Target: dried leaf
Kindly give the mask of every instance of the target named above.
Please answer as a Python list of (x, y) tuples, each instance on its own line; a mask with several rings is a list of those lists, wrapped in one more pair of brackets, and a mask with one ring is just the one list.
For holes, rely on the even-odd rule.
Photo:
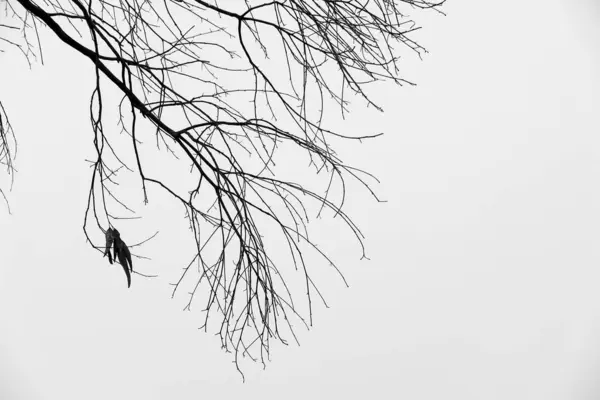
[(113, 243), (114, 249), (113, 248), (114, 259), (118, 260), (125, 272), (127, 277), (128, 287), (130, 287), (131, 283), (131, 272), (133, 271), (132, 266), (131, 255), (129, 250), (125, 243), (121, 240), (119, 232), (115, 228), (112, 232)]
[(110, 252), (111, 246), (112, 248), (114, 238), (113, 237), (113, 230), (110, 226), (105, 232), (106, 244), (104, 255), (105, 258), (108, 254), (109, 262), (111, 264), (113, 264), (113, 259)]

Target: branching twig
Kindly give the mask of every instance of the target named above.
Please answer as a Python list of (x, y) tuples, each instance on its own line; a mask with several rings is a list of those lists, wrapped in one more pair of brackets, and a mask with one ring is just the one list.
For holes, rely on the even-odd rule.
[[(368, 83), (386, 79), (399, 85), (413, 84), (399, 76), (399, 47), (420, 55), (425, 51), (411, 36), (418, 29), (405, 12), (417, 9), (439, 10), (440, 3), (415, 0), (301, 0), (218, 2), (198, 0), (166, 0), (162, 2), (137, 2), (125, 0), (45, 0), (2, 0), (9, 6), (20, 22), (29, 27), (40, 22), (64, 43), (89, 60), (95, 72), (95, 87), (89, 104), (95, 150), (84, 232), (91, 243), (91, 220), (101, 232), (113, 226), (115, 209), (134, 212), (117, 191), (118, 174), (136, 164), (144, 202), (149, 201), (150, 187), (162, 189), (184, 208), (195, 243), (193, 258), (174, 287), (173, 296), (187, 280), (192, 283), (187, 310), (204, 296), (205, 330), (212, 315), (220, 321), (219, 333), (224, 350), (234, 352), (237, 369), (240, 356), (263, 362), (268, 358), (271, 338), (287, 344), (285, 330), (295, 338), (292, 317), (308, 327), (312, 324), (314, 293), (327, 305), (311, 276), (308, 257), (312, 251), (343, 276), (335, 263), (309, 238), (308, 219), (313, 212), (320, 216), (328, 209), (345, 223), (366, 258), (361, 232), (344, 210), (347, 179), (360, 183), (379, 202), (367, 179), (375, 178), (342, 162), (330, 144), (331, 138), (366, 139), (377, 137), (379, 132), (354, 137), (334, 130), (324, 123), (324, 110), (332, 100), (344, 114), (348, 109), (348, 92), (380, 110), (364, 90)], [(281, 177), (276, 162), (281, 160), (280, 152), (292, 149), (305, 153), (314, 175), (327, 174), (325, 189), (314, 189), (315, 185)], [(121, 92), (119, 126), (131, 139), (131, 151), (113, 145), (104, 127), (105, 86), (111, 84)], [(165, 150), (189, 167), (188, 191), (181, 191), (182, 176), (162, 175), (149, 163), (144, 138), (151, 137), (158, 151)], [(305, 318), (291, 294), (296, 291), (285, 274), (286, 262), (275, 258), (273, 226), (277, 227), (279, 246), (288, 250), (289, 264), (302, 273), (309, 314)], [(0, 150), (13, 132), (5, 121)], [(6, 149), (0, 161), (12, 159)]]

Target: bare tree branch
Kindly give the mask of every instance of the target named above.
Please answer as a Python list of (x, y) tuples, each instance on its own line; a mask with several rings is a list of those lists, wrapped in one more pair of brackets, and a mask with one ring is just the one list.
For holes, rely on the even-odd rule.
[[(419, 56), (426, 50), (410, 37), (418, 28), (406, 12), (430, 9), (438, 11), (443, 2), (378, 0), (302, 0), (215, 2), (196, 0), (165, 0), (158, 2), (126, 0), (1, 0), (13, 16), (12, 21), (23, 26), (22, 31), (36, 30), (39, 23), (89, 62), (95, 73), (95, 86), (89, 103), (95, 153), (84, 225), (86, 238), (112, 230), (119, 219), (115, 211), (136, 215), (115, 189), (122, 172), (136, 171), (144, 201), (148, 203), (151, 186), (163, 190), (184, 208), (195, 243), (193, 256), (173, 289), (174, 296), (186, 281), (193, 282), (186, 310), (203, 297), (205, 330), (213, 313), (220, 322), (219, 333), (223, 349), (233, 352), (238, 370), (240, 356), (266, 363), (272, 338), (287, 344), (287, 333), (295, 339), (293, 319), (308, 327), (312, 324), (314, 295), (326, 302), (310, 275), (307, 255), (313, 252), (342, 275), (335, 263), (309, 238), (308, 221), (314, 206), (318, 217), (328, 210), (349, 228), (366, 258), (362, 233), (343, 209), (347, 179), (359, 183), (379, 201), (370, 185), (377, 180), (372, 175), (343, 163), (329, 143), (336, 138), (367, 139), (379, 136), (379, 131), (356, 137), (338, 132), (324, 123), (325, 109), (334, 102), (343, 115), (348, 111), (348, 96), (353, 96), (380, 110), (364, 89), (369, 83), (384, 80), (400, 85), (413, 84), (399, 76), (399, 54), (403, 48)], [(118, 106), (120, 129), (131, 139), (131, 150), (111, 144), (116, 140), (104, 130), (105, 89), (108, 84), (123, 94)], [(290, 150), (305, 154), (310, 165), (297, 165), (297, 169), (327, 176), (325, 189), (281, 175), (276, 162)], [(271, 242), (287, 248), (290, 265), (302, 273), (308, 311), (303, 317), (284, 272), (285, 262), (275, 260)], [(153, 167), (145, 139), (152, 138), (156, 151), (169, 153), (188, 168), (187, 178), (162, 173)], [(8, 148), (7, 138), (14, 138), (6, 119), (1, 148)], [(92, 245), (103, 252), (105, 245)]]

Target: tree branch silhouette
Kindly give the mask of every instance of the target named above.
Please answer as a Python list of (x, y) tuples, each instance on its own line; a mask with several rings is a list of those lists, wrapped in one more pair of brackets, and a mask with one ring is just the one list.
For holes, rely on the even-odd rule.
[[(220, 321), (219, 334), (223, 348), (234, 353), (237, 369), (241, 355), (264, 363), (268, 357), (271, 338), (287, 344), (286, 334), (295, 338), (292, 318), (309, 327), (312, 323), (312, 300), (315, 295), (324, 300), (309, 272), (305, 252), (313, 252), (343, 275), (335, 264), (309, 237), (309, 204), (317, 205), (319, 216), (327, 209), (346, 224), (365, 258), (362, 233), (343, 209), (348, 179), (358, 182), (379, 201), (370, 185), (377, 179), (363, 170), (347, 165), (337, 155), (330, 142), (339, 139), (361, 140), (379, 136), (380, 132), (356, 137), (336, 131), (325, 123), (325, 109), (333, 101), (343, 115), (348, 112), (348, 92), (380, 110), (364, 89), (370, 83), (384, 80), (400, 85), (412, 83), (399, 77), (399, 47), (420, 56), (426, 50), (410, 37), (418, 28), (405, 12), (430, 9), (437, 11), (443, 2), (378, 0), (301, 0), (216, 2), (197, 0), (167, 0), (160, 2), (141, 2), (130, 0), (2, 0), (14, 21), (22, 25), (21, 32), (34, 31), (37, 37), (41, 25), (90, 63), (96, 76), (89, 107), (95, 153), (83, 229), (90, 244), (93, 236), (114, 228), (118, 209), (134, 212), (115, 191), (121, 173), (136, 172), (145, 203), (153, 186), (165, 192), (182, 205), (195, 243), (192, 259), (173, 288), (173, 296), (180, 291), (184, 281), (193, 280), (187, 310), (205, 288), (204, 329), (214, 313)], [(316, 190), (297, 180), (281, 178), (276, 161), (280, 152), (294, 151), (306, 154), (309, 165), (298, 165), (298, 169), (328, 176), (325, 190)], [(274, 260), (269, 242), (276, 236), (287, 249), (293, 268), (302, 272), (309, 313), (304, 317), (295, 303), (280, 263)], [(106, 91), (116, 89), (120, 94), (118, 126), (131, 139), (131, 154), (116, 144), (103, 123), (107, 100)], [(188, 176), (160, 175), (147, 158), (143, 139), (153, 138), (156, 150), (173, 156), (188, 168)], [(14, 137), (5, 116), (0, 125), (0, 150), (9, 149), (7, 139)], [(0, 161), (12, 159), (8, 150), (0, 151)], [(338, 201), (331, 191), (339, 185)], [(92, 245), (104, 253), (104, 245)], [(267, 226), (277, 227), (277, 235)]]

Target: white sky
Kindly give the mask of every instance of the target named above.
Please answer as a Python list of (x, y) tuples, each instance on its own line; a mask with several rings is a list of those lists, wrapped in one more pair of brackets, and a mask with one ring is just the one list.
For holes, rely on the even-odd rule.
[[(196, 331), (201, 314), (181, 312), (181, 301), (169, 300), (169, 285), (184, 265), (164, 251), (152, 250), (153, 262), (135, 260), (143, 272), (159, 272), (162, 278), (148, 281), (135, 276), (132, 288), (126, 291), (121, 267), (111, 266), (86, 244), (81, 227), (88, 187), (91, 132), (88, 115), (90, 65), (45, 35), (45, 66), (24, 67), (24, 60), (14, 52), (0, 54), (0, 98), (7, 108), (19, 140), (16, 183), (9, 195), (13, 216), (0, 209), (0, 398), (5, 399), (330, 399), (595, 399), (600, 397), (600, 231), (600, 121), (600, 7), (593, 2), (531, 1), (513, 5), (468, 0), (447, 2), (447, 17), (431, 16), (421, 20), (424, 28), (418, 37), (431, 53), (420, 63), (411, 62), (405, 77), (418, 83), (417, 88), (382, 88), (375, 95), (387, 112), (374, 119), (355, 101), (351, 121), (357, 135), (362, 127), (386, 131), (384, 138), (341, 149), (347, 160), (376, 174), (383, 182), (377, 189), (389, 203), (377, 204), (358, 191), (350, 209), (366, 235), (370, 261), (360, 261), (352, 243), (343, 241), (328, 244), (350, 283), (350, 290), (324, 272), (321, 278), (331, 309), (317, 308), (313, 330), (300, 333), (301, 346), (276, 346), (266, 370), (248, 368), (244, 385), (227, 354), (221, 351), (216, 337)], [(151, 203), (142, 214), (168, 213), (172, 220), (183, 215), (178, 207)], [(174, 239), (160, 244), (177, 247)]]

